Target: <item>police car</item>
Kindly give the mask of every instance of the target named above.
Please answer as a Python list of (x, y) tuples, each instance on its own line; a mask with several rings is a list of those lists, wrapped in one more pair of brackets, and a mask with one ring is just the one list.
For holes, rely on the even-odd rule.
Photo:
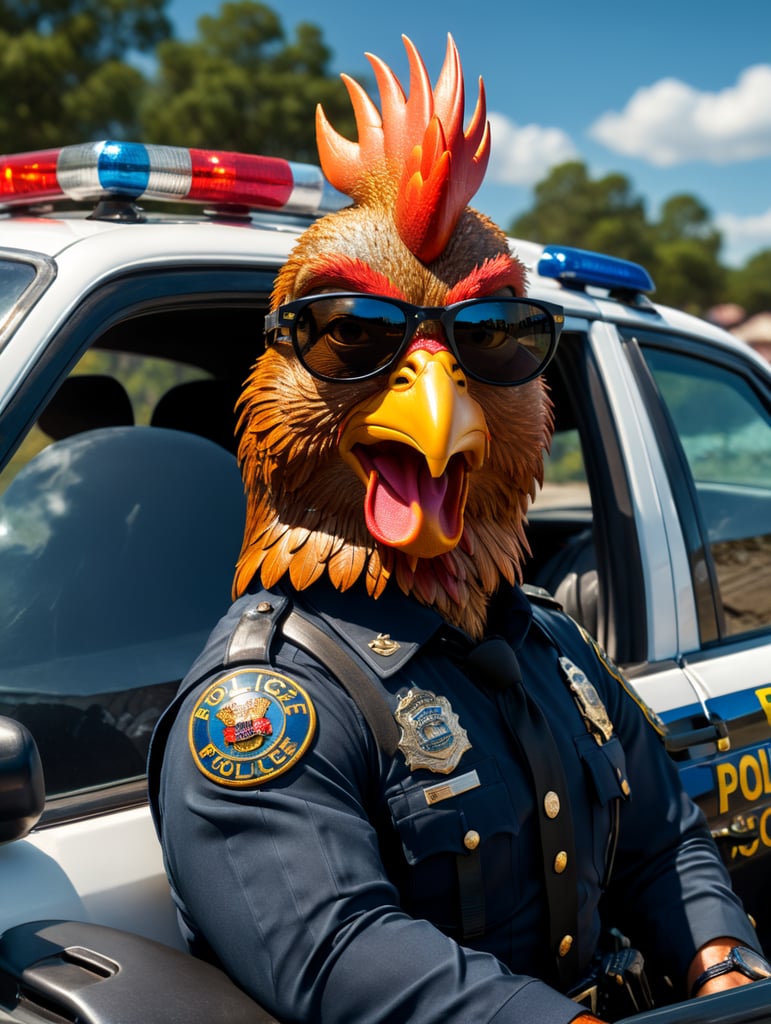
[[(154, 723), (230, 598), (232, 567), (240, 546), (245, 501), (236, 461), (234, 401), (262, 345), (262, 325), (275, 275), (310, 219), (345, 203), (315, 168), (257, 156), (107, 142), (0, 158), (0, 876), (0, 1020), (108, 1020), (104, 1008), (129, 999), (142, 1021), (175, 1019), (168, 1008), (137, 1000), (136, 978), (164, 977), (164, 1000), (189, 1000), (183, 1019), (259, 1019), (218, 974), (187, 969), (146, 800), (143, 768)], [(556, 410), (556, 430), (543, 490), (530, 511), (527, 582), (552, 593), (624, 669), (644, 701), (660, 716), (687, 789), (704, 808), (739, 891), (763, 938), (771, 940), (771, 897), (765, 879), (771, 864), (771, 367), (745, 345), (708, 323), (653, 303), (654, 284), (644, 268), (600, 254), (511, 240), (528, 269), (531, 295), (564, 306), (566, 321), (557, 355), (547, 372)]]

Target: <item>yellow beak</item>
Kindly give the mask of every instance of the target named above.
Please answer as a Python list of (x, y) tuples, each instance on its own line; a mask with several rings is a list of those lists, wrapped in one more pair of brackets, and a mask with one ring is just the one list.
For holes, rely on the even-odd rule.
[(469, 396), (466, 377), (449, 350), (432, 351), (415, 346), (390, 375), (387, 388), (357, 405), (343, 426), (339, 442), (341, 455), (366, 486), (365, 513), (368, 528), (378, 541), (417, 557), (433, 557), (453, 549), (461, 539), (469, 471), (482, 467), (487, 454), (489, 437), (485, 416), (479, 404)]

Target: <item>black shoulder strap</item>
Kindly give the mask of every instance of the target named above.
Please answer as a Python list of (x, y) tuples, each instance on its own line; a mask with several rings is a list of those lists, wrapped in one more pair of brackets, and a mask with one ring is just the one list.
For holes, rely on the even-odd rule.
[(281, 624), (281, 631), (286, 638), (309, 654), (319, 659), (332, 673), (358, 706), (380, 747), (391, 758), (397, 750), (399, 739), (399, 729), (388, 704), (376, 688), (368, 674), (345, 649), (315, 624), (293, 609)]
[(399, 730), (390, 708), (366, 671), (343, 646), (328, 635), (293, 606), (283, 618), (276, 616), (274, 606), (269, 602), (261, 600), (245, 610), (230, 637), (224, 661), (225, 666), (248, 661), (269, 661), (270, 641), (277, 629), (288, 640), (324, 665), (334, 676), (357, 705), (370, 728), (380, 748), (389, 756), (394, 756), (399, 740)]

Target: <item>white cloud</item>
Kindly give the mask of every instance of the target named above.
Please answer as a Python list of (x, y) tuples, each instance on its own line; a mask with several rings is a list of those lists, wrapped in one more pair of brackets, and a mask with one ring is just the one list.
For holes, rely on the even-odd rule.
[(492, 183), (509, 185), (530, 186), (541, 180), (552, 167), (578, 157), (577, 150), (567, 134), (558, 128), (546, 128), (536, 125), (519, 126), (503, 115), (491, 112), (488, 116), (491, 128), (492, 148), (487, 180)]
[(741, 217), (731, 214), (722, 214), (716, 218), (716, 225), (723, 234), (724, 244), (723, 258), (729, 265), (740, 266), (753, 254), (764, 249), (771, 249), (771, 207), (765, 213), (753, 216)]
[(740, 75), (735, 85), (716, 93), (701, 92), (676, 79), (668, 78), (638, 90), (621, 112), (606, 112), (591, 126), (590, 135), (614, 152), (643, 159), (652, 164), (664, 167), (695, 160), (721, 165), (771, 156), (771, 65), (765, 64), (747, 68)]

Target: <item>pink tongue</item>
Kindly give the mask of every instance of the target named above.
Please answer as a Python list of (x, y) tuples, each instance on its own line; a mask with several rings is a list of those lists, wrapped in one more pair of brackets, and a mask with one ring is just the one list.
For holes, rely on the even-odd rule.
[[(447, 472), (438, 478), (431, 477), (424, 459), (415, 449), (404, 446), (396, 452), (371, 452), (369, 481), (365, 503), (366, 525), (375, 538), (386, 544), (395, 545), (414, 537), (422, 521), (428, 519), (453, 532), (451, 526), (443, 521), (442, 508), (447, 492), (449, 480)], [(447, 511), (453, 519), (454, 509)]]

